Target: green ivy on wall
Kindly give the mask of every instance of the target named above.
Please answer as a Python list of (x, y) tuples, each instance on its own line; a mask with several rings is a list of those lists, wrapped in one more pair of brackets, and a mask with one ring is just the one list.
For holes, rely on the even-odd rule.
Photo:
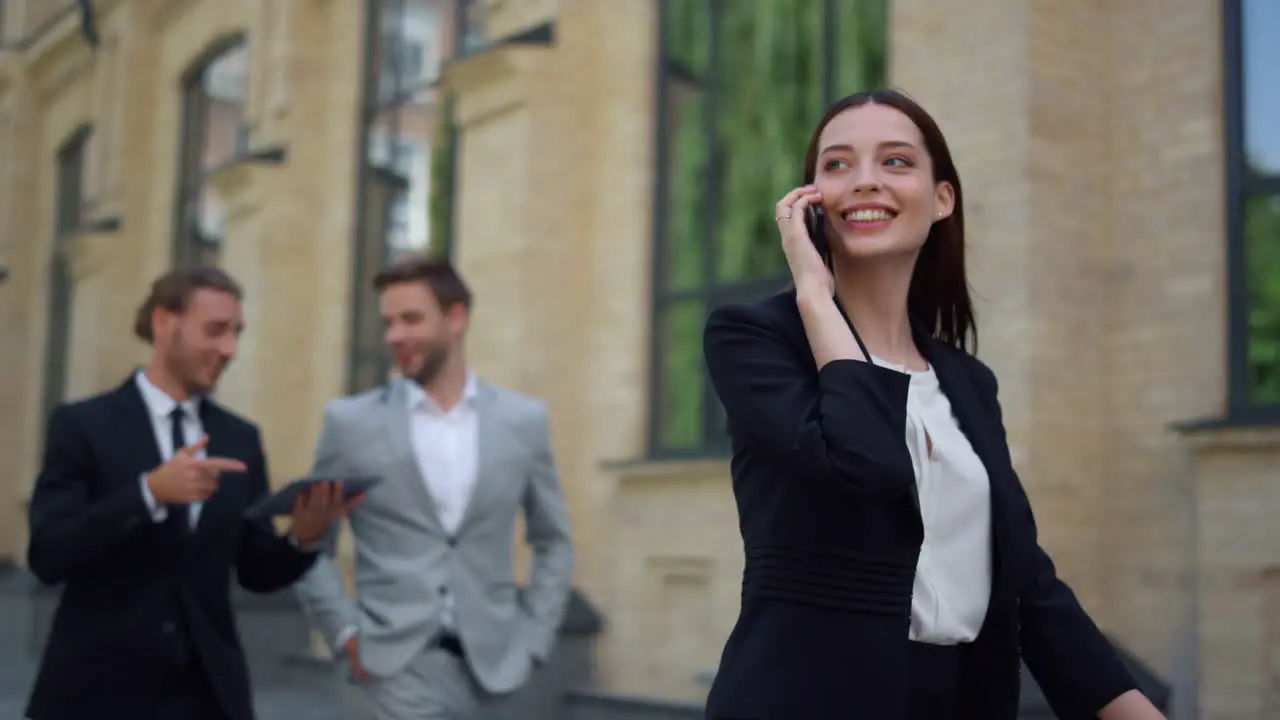
[(1246, 198), (1244, 212), (1244, 234), (1248, 317), (1247, 354), (1249, 372), (1248, 383), (1250, 401), (1257, 404), (1280, 404), (1280, 196), (1264, 194)]
[(664, 188), (656, 288), (655, 366), (657, 382), (651, 443), (654, 454), (701, 454), (721, 450), (724, 439), (722, 413), (708, 388), (701, 351), (701, 332), (709, 307), (727, 300), (747, 300), (771, 283), (776, 290), (786, 282), (785, 264), (779, 248), (773, 212), (777, 198), (800, 183), (807, 138), (826, 105), (840, 96), (885, 84), (888, 0), (665, 0), (663, 4), (663, 87), (665, 111)]
[(428, 207), (432, 255), (447, 258), (451, 257), (454, 228), (454, 203), (458, 133), (453, 119), (454, 103), (452, 95), (446, 94), (440, 107), (436, 140), (432, 147), (430, 174), (431, 180)]

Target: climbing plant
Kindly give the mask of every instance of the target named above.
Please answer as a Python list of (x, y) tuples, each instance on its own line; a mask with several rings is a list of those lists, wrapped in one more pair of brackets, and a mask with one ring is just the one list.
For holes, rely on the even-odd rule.
[[(1280, 97), (1280, 85), (1275, 84), (1274, 58), (1265, 52), (1280, 31), (1280, 12), (1268, 0), (1228, 0), (1224, 5), (1224, 24), (1233, 40), (1227, 44), (1225, 96), (1232, 183), (1236, 201), (1229, 205), (1232, 316), (1231, 351), (1231, 410), (1243, 420), (1280, 422), (1280, 134), (1271, 109)], [(1234, 285), (1243, 280), (1243, 288)]]
[(1280, 404), (1280, 195), (1261, 194), (1246, 198), (1244, 212), (1244, 254), (1246, 261), (1248, 390), (1251, 402), (1265, 405)]
[(453, 235), (455, 181), (458, 135), (453, 118), (454, 104), (451, 95), (446, 94), (439, 110), (438, 127), (432, 149), (430, 173), (431, 177), (428, 207), (430, 235), (432, 239), (430, 251), (435, 255), (446, 258), (451, 258)]

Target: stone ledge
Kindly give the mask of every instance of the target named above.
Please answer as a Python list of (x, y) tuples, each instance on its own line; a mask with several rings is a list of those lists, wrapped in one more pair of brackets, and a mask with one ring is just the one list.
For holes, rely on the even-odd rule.
[(1267, 420), (1249, 421), (1245, 422), (1229, 419), (1209, 419), (1176, 424), (1170, 428), (1178, 433), (1192, 451), (1199, 454), (1238, 451), (1251, 452), (1272, 450), (1280, 452), (1280, 424), (1275, 424)]
[(588, 689), (584, 688), (567, 692), (567, 700), (572, 705), (582, 705), (601, 708), (611, 707), (624, 708), (632, 712), (657, 711), (665, 713), (662, 717), (681, 718), (703, 718), (704, 705)]
[(94, 274), (119, 246), (119, 234), (124, 224), (120, 217), (103, 217), (87, 223), (69, 239), (62, 249), (74, 281), (81, 281)]
[(629, 484), (678, 479), (686, 479), (720, 481), (729, 481), (730, 473), (727, 458), (667, 459), (640, 459), (620, 460), (602, 462), (599, 466), (601, 470), (614, 476), (620, 483)]
[(226, 204), (225, 221), (229, 224), (238, 218), (252, 213), (261, 206), (263, 196), (262, 183), (267, 182), (270, 176), (264, 174), (280, 168), (287, 162), (288, 155), (287, 146), (279, 145), (247, 151), (210, 170), (207, 176), (208, 182)]

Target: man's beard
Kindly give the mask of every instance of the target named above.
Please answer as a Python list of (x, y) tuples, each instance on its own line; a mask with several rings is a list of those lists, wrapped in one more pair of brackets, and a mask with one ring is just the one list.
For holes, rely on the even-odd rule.
[(197, 360), (191, 357), (185, 343), (181, 328), (175, 328), (171, 340), (166, 358), (166, 364), (169, 375), (175, 381), (191, 396), (198, 396), (210, 393), (213, 388), (206, 386), (196, 379), (196, 374), (193, 367)]
[(433, 342), (424, 348), (423, 361), (418, 371), (414, 374), (413, 379), (417, 384), (424, 387), (433, 381), (441, 372), (449, 357), (451, 348), (446, 342)]

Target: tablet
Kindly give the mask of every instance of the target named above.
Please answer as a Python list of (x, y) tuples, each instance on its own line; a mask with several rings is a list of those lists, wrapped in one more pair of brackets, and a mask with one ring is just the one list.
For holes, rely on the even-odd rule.
[(273, 494), (256, 503), (245, 511), (245, 517), (259, 519), (289, 516), (292, 512), (296, 499), (309, 488), (317, 484), (329, 482), (341, 482), (343, 486), (343, 500), (347, 501), (368, 491), (380, 482), (382, 478), (362, 476), (363, 477), (306, 477), (294, 480)]

